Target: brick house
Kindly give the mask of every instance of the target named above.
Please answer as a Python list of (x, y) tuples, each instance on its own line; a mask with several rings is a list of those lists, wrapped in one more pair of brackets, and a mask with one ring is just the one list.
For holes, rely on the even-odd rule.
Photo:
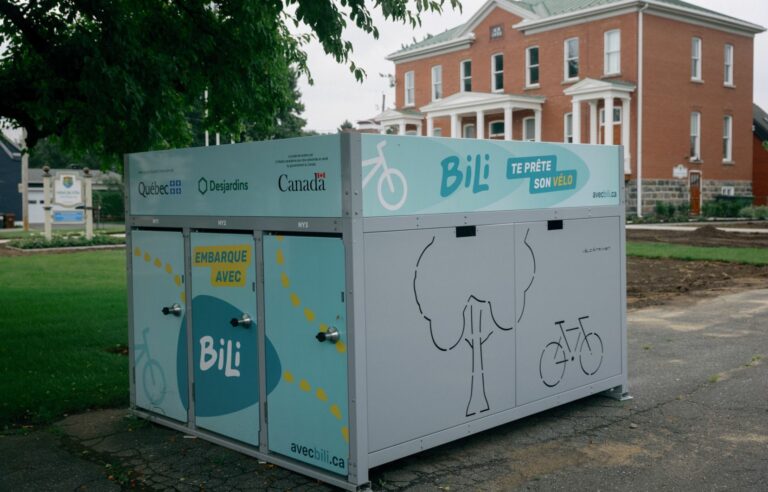
[(768, 142), (768, 114), (757, 105), (753, 104), (753, 185), (754, 205), (768, 205), (768, 148), (766, 148), (764, 142)]
[(723, 193), (749, 196), (752, 192), (752, 152), (753, 38), (765, 28), (677, 0), (489, 0), (464, 24), (401, 49), (386, 58), (395, 63), (396, 107), (377, 116), (382, 132), (393, 127), (402, 134), (623, 145), (628, 212), (652, 212), (655, 202), (690, 203), (693, 214), (698, 212), (703, 201)]

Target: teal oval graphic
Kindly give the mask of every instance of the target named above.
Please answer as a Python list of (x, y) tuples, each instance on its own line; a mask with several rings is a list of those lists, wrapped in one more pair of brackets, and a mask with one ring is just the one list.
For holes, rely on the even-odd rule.
[[(233, 319), (240, 319), (244, 313), (228, 302), (212, 296), (200, 295), (192, 300), (192, 309), (194, 314), (193, 333), (193, 353), (195, 392), (195, 415), (206, 417), (224, 415), (244, 409), (259, 401), (258, 376), (258, 350), (255, 321), (248, 327), (233, 327), (229, 321)], [(267, 393), (271, 392), (279, 382), (281, 366), (273, 345), (267, 337), (266, 342), (267, 361), (273, 364), (267, 368)], [(187, 339), (183, 330), (179, 337), (177, 351), (177, 376), (180, 389), (186, 386), (187, 364)], [(186, 391), (181, 391), (180, 395), (184, 408), (188, 408), (188, 396)]]

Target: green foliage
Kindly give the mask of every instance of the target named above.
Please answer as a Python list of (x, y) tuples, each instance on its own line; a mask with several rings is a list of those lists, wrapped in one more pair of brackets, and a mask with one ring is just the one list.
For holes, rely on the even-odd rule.
[(739, 216), (741, 209), (750, 205), (752, 201), (752, 197), (717, 197), (715, 200), (704, 203), (702, 207), (702, 215), (709, 217), (726, 217), (731, 218)]
[(95, 246), (125, 244), (125, 238), (115, 237), (107, 235), (95, 235), (90, 241), (81, 235), (54, 235), (50, 241), (47, 241), (44, 236), (37, 235), (13, 240), (8, 243), (11, 247), (22, 249), (39, 249), (54, 248)]
[(46, 165), (53, 169), (82, 168), (98, 169), (115, 168), (120, 166), (119, 160), (113, 159), (106, 159), (92, 151), (81, 151), (77, 149), (65, 149), (61, 142), (61, 139), (55, 136), (50, 136), (40, 140), (30, 152), (29, 164), (30, 168), (41, 168)]
[(676, 206), (675, 204), (660, 201), (655, 203), (654, 208), (655, 219), (658, 219), (664, 221), (684, 221), (688, 219), (690, 211), (690, 205), (687, 203), (682, 203)]
[(739, 217), (751, 219), (756, 220), (768, 220), (768, 206), (749, 206), (742, 208), (739, 212)]
[[(242, 135), (277, 136), (278, 121), (285, 122), (285, 111), (295, 106), (295, 72), (309, 76), (304, 48), (314, 37), (335, 60), (347, 65), (358, 80), (363, 80), (364, 72), (350, 57), (354, 46), (342, 36), (349, 23), (378, 39), (379, 33), (371, 18), (371, 9), (379, 9), (387, 20), (418, 25), (421, 12), (440, 12), (445, 3), (459, 8), (458, 0), (379, 0), (371, 7), (358, 0), (234, 0), (204, 1), (116, 0), (108, 2), (93, 2), (0, 0), (0, 44), (6, 47), (0, 58), (0, 117), (28, 130), (27, 144), (32, 149), (41, 138), (56, 135), (67, 150), (92, 152), (116, 159), (124, 153), (189, 145), (195, 136), (188, 116), (197, 113), (203, 130), (220, 133), (225, 141)], [(208, 102), (201, 111), (201, 97), (208, 90)], [(289, 26), (307, 31), (299, 36), (288, 30)]]
[(764, 141), (762, 143), (763, 148), (767, 151), (768, 151), (768, 140)]
[(676, 244), (636, 242), (627, 242), (627, 255), (650, 258), (668, 258), (693, 261), (717, 261), (759, 265), (768, 265), (768, 249), (760, 248), (701, 247)]
[(338, 132), (342, 132), (347, 131), (354, 129), (353, 125), (350, 121), (345, 119), (338, 129)]
[(125, 251), (100, 251), (65, 254), (0, 257), (0, 283), (2, 295), (0, 328), (3, 338), (0, 351), (0, 427), (51, 422), (64, 414), (92, 408), (124, 405), (128, 404), (128, 358), (107, 350), (127, 345), (127, 327), (125, 261)]

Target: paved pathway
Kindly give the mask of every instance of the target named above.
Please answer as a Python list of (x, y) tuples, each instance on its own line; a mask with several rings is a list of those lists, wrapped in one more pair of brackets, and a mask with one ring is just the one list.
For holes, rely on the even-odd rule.
[[(372, 470), (373, 490), (480, 490), (499, 491), (522, 490), (714, 490), (765, 491), (768, 477), (768, 290), (755, 290), (703, 300), (696, 305), (656, 307), (630, 312), (628, 341), (631, 402), (618, 402), (596, 395)], [(72, 416), (44, 431), (0, 437), (0, 490), (19, 491), (60, 490), (104, 491), (135, 487), (147, 490), (331, 490), (314, 480), (132, 417), (122, 408)]]

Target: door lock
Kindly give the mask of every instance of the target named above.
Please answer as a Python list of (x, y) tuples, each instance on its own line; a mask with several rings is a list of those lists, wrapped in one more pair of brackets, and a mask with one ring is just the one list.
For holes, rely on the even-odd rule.
[(251, 326), (253, 322), (252, 318), (246, 313), (243, 313), (241, 318), (231, 318), (230, 324), (234, 327), (242, 327), (247, 328)]
[(173, 314), (175, 316), (180, 316), (182, 311), (182, 307), (177, 303), (174, 303), (174, 304), (168, 307), (168, 306), (162, 308), (162, 314), (165, 315)]
[(320, 332), (314, 337), (320, 342), (328, 341), (334, 344), (339, 341), (340, 337), (339, 331), (335, 327), (331, 327), (325, 332)]

